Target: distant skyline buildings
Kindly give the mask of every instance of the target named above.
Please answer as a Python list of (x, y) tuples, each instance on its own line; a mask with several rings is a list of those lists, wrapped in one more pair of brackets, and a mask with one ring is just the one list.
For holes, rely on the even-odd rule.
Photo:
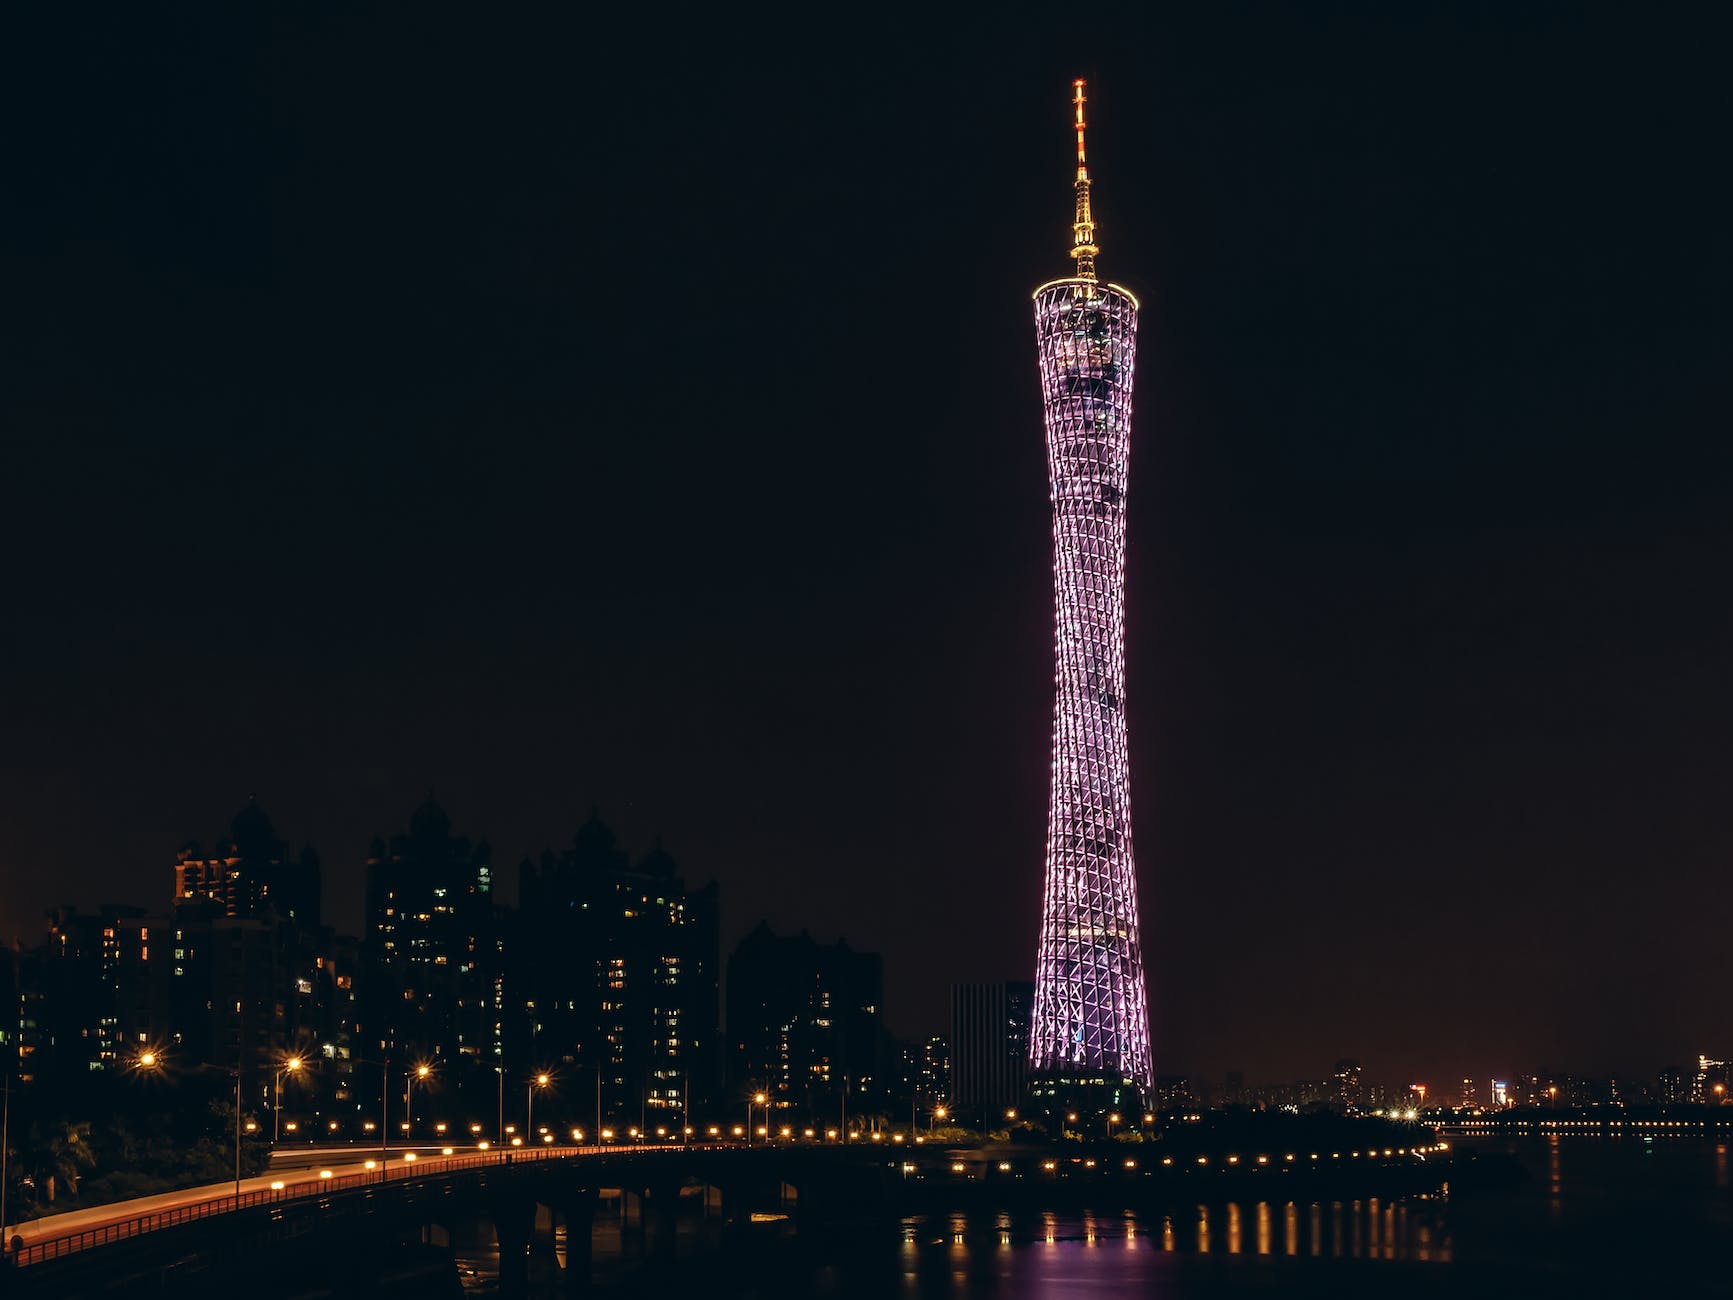
[(565, 850), (520, 863), (519, 905), (511, 920), (504, 983), (527, 1050), (527, 1067), (575, 1074), (581, 1088), (594, 1087), (604, 1113), (629, 1113), (635, 1105), (648, 1122), (713, 1098), (720, 1085), (718, 886), (690, 886), (660, 842), (636, 861), (617, 842), (612, 830), (594, 810)]
[(361, 948), (365, 974), (358, 1039), (367, 1057), (392, 1060), (417, 1059), (497, 1063), (503, 1055), (503, 1014), (500, 1004), (503, 935), (494, 913), (492, 847), (454, 833), (448, 813), (430, 796), (412, 813), (406, 833), (375, 840), (368, 853), (366, 919)]
[[(597, 1045), (602, 1045), (603, 1109), (611, 1116), (677, 1115), (686, 1103), (723, 1107), (763, 1089), (786, 1114), (841, 1115), (843, 1076), (851, 1115), (990, 1106), (1010, 1095), (1032, 990), (1028, 983), (953, 985), (951, 1032), (898, 1042), (886, 1031), (881, 956), (758, 925), (729, 961), (728, 1075), (722, 1079), (714, 883), (694, 890), (660, 847), (633, 859), (594, 814), (564, 850), (521, 865), (527, 910), (490, 905), (491, 942), (452, 917), (481, 918), (481, 907), (440, 911), (449, 880), (492, 881), (491, 850), (454, 833), (441, 808), (427, 802), (410, 817), (410, 831), (373, 853), (379, 879), (400, 883), (411, 862), (425, 864), (426, 908), (396, 888), (385, 895), (416, 910), (409, 921), (395, 920), (390, 941), (417, 952), (409, 1018), (386, 1056), (369, 1048), (375, 993), (393, 989), (360, 941), (281, 916), (278, 901), (235, 917), (217, 892), (186, 891), (185, 855), (166, 855), (159, 867), (169, 908), (122, 904), (52, 908), (38, 942), (7, 949), (0, 967), (0, 1040), (21, 1081), (121, 1068), (146, 1045), (183, 1065), (243, 1066), (256, 1089), (291, 1052), (312, 1063), (293, 1088), (296, 1107), (322, 1098), (336, 1116), (378, 1115), (381, 1058), (394, 1063), (393, 1109), (404, 1101), (402, 1071), (421, 1058), (433, 1063), (438, 1086), (514, 1110), (495, 1059), (519, 1088), (526, 1070), (548, 1069), (564, 1092), (546, 1113), (593, 1114)], [(1149, 1109), (1218, 1105), (1289, 1109), (1532, 1108), (1727, 1104), (1733, 1076), (1726, 1045), (1705, 1039), (1705, 1049), (1654, 1071), (1604, 1072), (1523, 1068), (1416, 1078), (1344, 1057), (1327, 1073), (1286, 1082), (1250, 1079), (1245, 1071), (1170, 1073), (1155, 1081)], [(483, 977), (475, 1007), (496, 1015), (475, 1038), (497, 1034), (503, 1056), (425, 1048), (412, 1027), (456, 1023), (471, 1012), (439, 979), (469, 961)], [(256, 804), (242, 811), (263, 832), (259, 844), (280, 843)], [(246, 864), (231, 847), (196, 860)], [(266, 852), (261, 861), (296, 861), (296, 856)]]
[(254, 799), (233, 818), (226, 838), (219, 840), (208, 855), (196, 841), (187, 843), (176, 856), (174, 904), (177, 908), (207, 902), (216, 904), (224, 916), (259, 918), (270, 912), (312, 929), (319, 927), (322, 908), (321, 860), (309, 844), (295, 855), (287, 841), (279, 838), (269, 817)]
[(887, 1086), (889, 1038), (883, 1016), (884, 968), (880, 954), (857, 951), (843, 941), (822, 944), (805, 932), (783, 936), (762, 922), (741, 939), (728, 960), (726, 997), (727, 1085), (731, 1095), (767, 1095), (770, 1105), (841, 1111), (844, 1101), (879, 1099)]
[[(0, 1019), (0, 1042), (15, 1044), (21, 1075), (40, 1063), (107, 1069), (141, 1042), (169, 1043), (176, 1057), (226, 1067), (237, 1058), (262, 1060), (290, 1050), (318, 1050), (351, 1080), (353, 1095), (365, 1104), (377, 1095), (378, 1077), (344, 1063), (380, 1057), (367, 1043), (379, 1018), (362, 1007), (370, 983), (379, 988), (377, 969), (363, 959), (361, 936), (342, 937), (329, 925), (309, 928), (279, 912), (323, 914), (318, 876), (308, 875), (299, 902), (271, 864), (297, 868), (317, 857), (276, 832), (260, 804), (248, 803), (218, 837), (163, 852), (139, 874), (157, 881), (156, 890), (130, 902), (51, 908), (36, 930), (9, 949), (0, 998), (15, 1011)], [(1684, 1103), (1727, 1096), (1729, 1045), (1695, 1033), (1683, 1049), (1615, 1068), (1592, 1059), (1566, 1072), (1525, 1068), (1528, 1062), (1565, 1059), (1555, 1051), (1475, 1052), (1468, 1070), (1400, 1064), (1370, 1036), (1364, 1072), (1383, 1096), (1400, 1101), (1415, 1080), (1428, 1084), (1427, 1104), (1526, 1105), (1541, 1080), (1551, 1079), (1561, 1105), (1613, 1097)], [(573, 979), (561, 998), (526, 992), (528, 973), (512, 956), (537, 950), (540, 941), (512, 946), (515, 908), (492, 902), (493, 966), (480, 991), (448, 1002), (430, 991), (424, 1022), (473, 1015), (485, 1016), (477, 1041), (497, 1031), (508, 1045), (532, 1040), (529, 1000), (553, 1023), (579, 1019), (584, 996), (599, 1014), (604, 998)], [(723, 1022), (714, 1012), (686, 1010), (681, 994), (666, 994), (641, 1031), (621, 1017), (588, 1037), (574, 1029), (571, 1047), (556, 1050), (544, 1033), (544, 1058), (561, 1069), (588, 1069), (587, 1045), (604, 1036), (672, 1045), (679, 1058), (661, 1064), (663, 1102), (677, 1072), (682, 1086), (724, 1075)], [(873, 1003), (889, 1047), (864, 1073), (894, 1093), (914, 1084), (931, 1094), (935, 1056), (919, 1012), (903, 1004), (885, 1009), (883, 959), (871, 953), (881, 972)], [(671, 859), (656, 845), (639, 857), (614, 844), (602, 875), (636, 885), (659, 880), (670, 916), (703, 917), (720, 913), (720, 891), (712, 884), (693, 888), (676, 867), (671, 880), (659, 875)], [(1267, 1082), (1308, 1073), (1234, 1069), (1239, 1084), (1218, 1084), (1224, 1073), (1170, 1057), (1165, 1074), (1185, 1078), (1199, 1096), (1317, 1099), (1319, 1086)], [(475, 934), (456, 926), (441, 940), (427, 927), (405, 941), (431, 955), (426, 984), (437, 991), (443, 970), (461, 969), (477, 945)], [(687, 940), (663, 931), (676, 965), (661, 979), (695, 977), (698, 985), (727, 974), (721, 955), (688, 962)], [(187, 888), (187, 863), (216, 864), (238, 878), (274, 880), (262, 897), (256, 889)], [(483, 855), (492, 895), (499, 871), (486, 844), (470, 840), (468, 852), (454, 854), (479, 887)], [(571, 848), (530, 860), (513, 875), (541, 875), (596, 829), (592, 825), (573, 838)], [(406, 932), (448, 921), (440, 900), (404, 924)], [(711, 1063), (704, 1062), (703, 1035), (683, 1033), (694, 1018), (714, 1025)], [(624, 1105), (633, 1084), (624, 1072), (608, 1092)], [(942, 1057), (949, 1067), (951, 1044), (959, 1039), (947, 1013)], [(492, 1070), (485, 1051), (456, 1055), (478, 1069)], [(623, 926), (642, 923), (632, 916), (623, 891), (618, 902)], [(370, 850), (375, 859), (392, 854), (389, 839)], [(201, 865), (192, 880), (221, 880)], [(950, 1007), (950, 985), (931, 993)], [(530, 911), (543, 910), (532, 889)], [(709, 934), (708, 920), (689, 934)], [(416, 1045), (406, 1035), (399, 1056)]]

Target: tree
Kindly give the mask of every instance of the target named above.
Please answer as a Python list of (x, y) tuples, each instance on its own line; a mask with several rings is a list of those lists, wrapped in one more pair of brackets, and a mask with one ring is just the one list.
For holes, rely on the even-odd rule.
[(76, 1200), (81, 1170), (94, 1168), (96, 1161), (90, 1143), (91, 1123), (56, 1120), (45, 1129), (38, 1124), (31, 1124), (22, 1156), (36, 1200), (55, 1203), (62, 1188)]

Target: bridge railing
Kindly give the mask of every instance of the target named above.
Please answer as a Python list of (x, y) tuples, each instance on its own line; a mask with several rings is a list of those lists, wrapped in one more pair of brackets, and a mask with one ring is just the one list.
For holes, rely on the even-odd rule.
[(265, 1207), (443, 1173), (598, 1153), (602, 1148), (555, 1147), (420, 1158), (344, 1175), (311, 1178), (273, 1188), (225, 1194), (23, 1244), (6, 1254), (6, 1261), (21, 1268), (146, 1233), (244, 1209)]

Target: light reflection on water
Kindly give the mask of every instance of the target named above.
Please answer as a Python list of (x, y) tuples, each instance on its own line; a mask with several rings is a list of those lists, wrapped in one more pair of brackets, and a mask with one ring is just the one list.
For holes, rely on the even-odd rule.
[(902, 1251), (911, 1259), (927, 1248), (942, 1246), (956, 1259), (1025, 1247), (1058, 1254), (1111, 1249), (1118, 1253), (1321, 1257), (1439, 1263), (1451, 1260), (1451, 1239), (1442, 1222), (1442, 1204), (1437, 1198), (1422, 1197), (1391, 1203), (1374, 1198), (1320, 1203), (1262, 1200), (1202, 1204), (1168, 1213), (1060, 1214), (1049, 1211), (1031, 1215), (954, 1213), (941, 1217), (912, 1216), (901, 1221)]
[[(1733, 1237), (1733, 1142), (1561, 1139), (1541, 1137), (1510, 1144), (1520, 1163), (1506, 1180), (1463, 1180), (1440, 1196), (1315, 1200), (1305, 1196), (1171, 1201), (1127, 1211), (1116, 1201), (1087, 1212), (1005, 1210), (1002, 1204), (837, 1227), (777, 1225), (776, 1233), (721, 1239), (716, 1222), (681, 1224), (673, 1264), (644, 1260), (644, 1239), (624, 1236), (609, 1215), (598, 1215), (592, 1246), (598, 1279), (634, 1277), (633, 1267), (656, 1284), (628, 1293), (821, 1300), (1047, 1300), (1144, 1295), (1191, 1300), (1322, 1294), (1345, 1300), (1473, 1295), (1478, 1300), (1534, 1300), (1563, 1292), (1574, 1297), (1660, 1294), (1644, 1281), (1655, 1275), (1709, 1280), (1692, 1295), (1727, 1294), (1725, 1246)], [(458, 1252), (477, 1266), (464, 1287), (484, 1292), (498, 1258)], [(688, 1266), (681, 1285), (660, 1285), (675, 1264)], [(550, 1272), (534, 1297), (554, 1297), (559, 1279)]]

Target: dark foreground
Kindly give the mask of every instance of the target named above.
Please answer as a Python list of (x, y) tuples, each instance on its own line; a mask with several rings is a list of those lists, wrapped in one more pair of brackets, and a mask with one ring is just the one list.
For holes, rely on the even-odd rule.
[[(1565, 1138), (1531, 1140), (1486, 1152), (1491, 1169), (1507, 1168), (1515, 1177), (1485, 1177), (1427, 1194), (1306, 1201), (1245, 1200), (1135, 1208), (934, 1212), (820, 1225), (764, 1222), (730, 1234), (700, 1222), (683, 1225), (672, 1259), (644, 1260), (615, 1228), (602, 1223), (594, 1236), (596, 1294), (608, 1296), (864, 1300), (890, 1296), (922, 1299), (1067, 1300), (1071, 1297), (1456, 1297), (1643, 1296), (1676, 1289), (1694, 1296), (1733, 1296), (1733, 1204), (1726, 1141)], [(494, 1290), (486, 1251), (470, 1251), (458, 1258), (465, 1291), (483, 1296)], [(546, 1272), (534, 1285), (538, 1296), (559, 1295), (557, 1278)]]
[[(726, 1218), (693, 1201), (651, 1234), (599, 1206), (589, 1236), (589, 1266), (567, 1270), (563, 1229), (538, 1235), (530, 1256), (530, 1297), (702, 1297), (706, 1300), (864, 1300), (877, 1296), (916, 1300), (1069, 1300), (1073, 1297), (1464, 1297), (1733, 1296), (1733, 1204), (1727, 1139), (1564, 1136), (1528, 1138), (1455, 1151), (1444, 1168), (1345, 1172), (1339, 1177), (1009, 1180), (997, 1184), (897, 1184), (894, 1196), (851, 1198), (787, 1218), (769, 1211)], [(167, 1292), (183, 1297), (249, 1295), (278, 1300), (498, 1297), (498, 1255), (491, 1228), (471, 1221), (445, 1245), (389, 1245), (365, 1231), (366, 1257), (346, 1258), (317, 1236), (287, 1239), (268, 1253), (235, 1255), (223, 1269), (168, 1278)], [(78, 1272), (76, 1287), (44, 1290), (52, 1275), (0, 1276), (0, 1289), (56, 1296), (142, 1293), (106, 1270)], [(165, 1278), (157, 1277), (149, 1292), (165, 1294)]]

